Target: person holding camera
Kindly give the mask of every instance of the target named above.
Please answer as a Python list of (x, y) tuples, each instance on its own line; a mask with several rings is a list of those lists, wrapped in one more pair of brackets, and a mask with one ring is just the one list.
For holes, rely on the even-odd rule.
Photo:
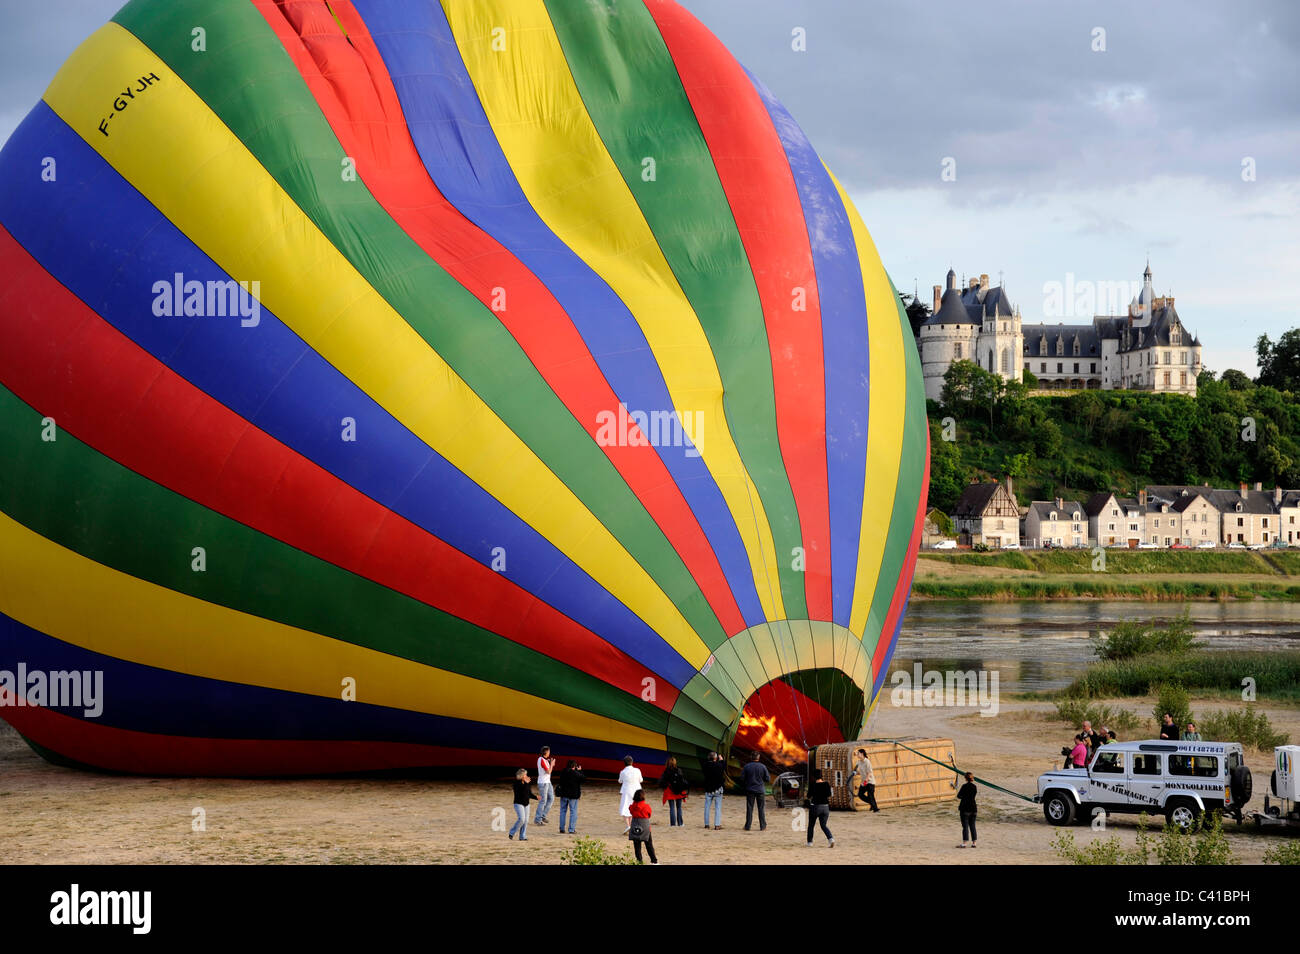
[(551, 755), (549, 746), (542, 746), (537, 763), (537, 783), (539, 804), (534, 816), (534, 822), (539, 825), (548, 824), (548, 816), (555, 799), (555, 791), (552, 782), (552, 771), (556, 761)]
[(559, 831), (565, 833), (566, 814), (569, 820), (567, 833), (575, 835), (578, 812), (578, 803), (581, 797), (581, 788), (585, 778), (582, 767), (576, 760), (570, 759), (565, 768), (559, 775), (556, 790), (560, 802), (559, 821)]
[[(718, 752), (710, 752), (708, 758), (703, 764), (704, 786), (704, 813), (705, 829), (722, 830), (721, 819), (722, 802), (725, 786), (725, 764)], [(713, 825), (710, 827), (710, 813), (712, 809)]]

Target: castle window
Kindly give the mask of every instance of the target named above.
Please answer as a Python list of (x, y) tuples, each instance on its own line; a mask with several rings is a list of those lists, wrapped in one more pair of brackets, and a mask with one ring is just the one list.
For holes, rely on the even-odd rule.
[(954, 344), (954, 359), (959, 360), (963, 358), (962, 349), (962, 345), (961, 341)]
[(1165, 351), (1163, 357), (1165, 366), (1171, 364), (1171, 352)]
[(1058, 337), (1056, 341), (1056, 354), (1061, 357), (1064, 353), (1064, 343), (1062, 338)]
[(1040, 362), (1040, 373), (1046, 373), (1047, 369), (1047, 362)]
[(1010, 348), (1003, 348), (1001, 356), (1001, 369), (1003, 373), (1010, 373), (1011, 369), (1011, 353)]
[(1072, 352), (1074, 356), (1080, 355), (1080, 345), (1079, 341), (1076, 336), (1073, 342), (1072, 348)]

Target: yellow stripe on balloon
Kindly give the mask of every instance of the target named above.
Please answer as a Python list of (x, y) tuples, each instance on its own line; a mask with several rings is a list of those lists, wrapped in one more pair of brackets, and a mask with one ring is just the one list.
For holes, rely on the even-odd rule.
[[(58, 73), (43, 97), (49, 106), (192, 241), (236, 280), (259, 281), (261, 302), (328, 361), (425, 442), (561, 550), (698, 668), (710, 651), (657, 584), (584, 505), (366, 281), (299, 208), (240, 141), (178, 75), (128, 31), (111, 22), (88, 38)], [(103, 114), (127, 78), (157, 75), (102, 133)]]
[[(97, 653), (178, 673), (340, 700), (345, 677), (354, 679), (357, 701), (392, 708), (529, 729), (541, 726), (554, 733), (658, 749), (665, 747), (664, 736), (586, 711), (213, 604), (122, 573), (54, 543), (0, 512), (0, 612), (42, 633)], [(180, 552), (175, 559), (188, 561), (190, 555)]]
[(906, 405), (905, 379), (906, 367), (902, 335), (893, 289), (863, 221), (834, 175), (827, 169), (848, 214), (862, 272), (871, 343), (869, 357), (870, 395), (865, 487), (854, 594), (849, 629), (863, 640), (882, 563), (894, 506), (902, 447), (904, 416), (898, 409)]
[[(775, 551), (770, 525), (758, 493), (741, 460), (723, 410), (723, 386), (708, 339), (631, 192), (588, 115), (542, 0), (444, 0), (443, 5), (462, 57), (501, 148), (532, 207), (554, 234), (598, 274), (629, 308), (650, 345), (679, 415), (703, 414), (700, 455), (718, 485), (741, 534), (764, 611), (770, 621), (785, 617)], [(494, 50), (494, 29), (505, 30), (505, 51)]]

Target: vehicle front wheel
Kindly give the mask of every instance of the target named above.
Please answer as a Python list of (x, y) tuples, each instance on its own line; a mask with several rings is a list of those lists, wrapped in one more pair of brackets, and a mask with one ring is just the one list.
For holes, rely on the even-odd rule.
[(1066, 795), (1060, 792), (1054, 792), (1047, 795), (1044, 800), (1043, 809), (1046, 820), (1054, 826), (1067, 826), (1073, 823), (1075, 815), (1075, 807), (1073, 801)]
[(1166, 822), (1183, 830), (1189, 830), (1195, 826), (1201, 817), (1201, 810), (1189, 799), (1175, 799), (1166, 804)]

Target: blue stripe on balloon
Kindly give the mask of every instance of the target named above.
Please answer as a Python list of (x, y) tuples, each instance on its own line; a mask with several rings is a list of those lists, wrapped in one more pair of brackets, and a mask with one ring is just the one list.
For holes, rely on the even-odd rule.
[(200, 677), (114, 658), (54, 638), (0, 613), (0, 670), (16, 673), (20, 662), (28, 672), (102, 672), (102, 713), (92, 719), (85, 716), (85, 706), (46, 706), (53, 711), (105, 726), (154, 734), (223, 739), (358, 741), (406, 743), (502, 752), (538, 751), (544, 743), (559, 751), (620, 761), (629, 753), (639, 762), (659, 763), (664, 759), (661, 752), (613, 743), (474, 721)]
[[(107, 321), (178, 374), (262, 430), (368, 496), (481, 563), (491, 565), (493, 547), (505, 547), (509, 579), (681, 688), (696, 669), (644, 622), (544, 538), (414, 435), (263, 307), (257, 326), (244, 328), (237, 318), (158, 318), (152, 313), (153, 283), (182, 272), (186, 280), (224, 281), (230, 278), (43, 103), (35, 107), (0, 152), (0, 180), (28, 181), (45, 155), (57, 158), (57, 180), (34, 188), (0, 190), (0, 223), (60, 282)], [(341, 441), (342, 418), (355, 418), (357, 442)]]
[[(615, 292), (547, 227), (527, 200), (500, 147), (465, 68), (443, 10), (437, 3), (412, 4), (403, 0), (356, 0), (356, 6), (381, 54), (398, 95), (408, 129), (431, 180), (460, 213), (506, 248), (541, 280), (570, 317), (616, 395), (630, 409), (648, 411), (674, 408), (655, 358), (633, 316)], [(753, 626), (765, 620), (744, 543), (722, 495), (702, 459), (685, 455), (686, 448), (659, 446), (657, 450), (708, 539), (747, 625)]]
[(865, 479), (870, 391), (868, 323), (860, 264), (849, 218), (830, 176), (798, 124), (761, 81), (746, 71), (766, 108), (786, 154), (802, 206), (813, 257), (821, 314), (825, 381), (826, 441), (831, 543), (831, 565), (834, 621), (846, 627), (850, 621), (856, 574)]

